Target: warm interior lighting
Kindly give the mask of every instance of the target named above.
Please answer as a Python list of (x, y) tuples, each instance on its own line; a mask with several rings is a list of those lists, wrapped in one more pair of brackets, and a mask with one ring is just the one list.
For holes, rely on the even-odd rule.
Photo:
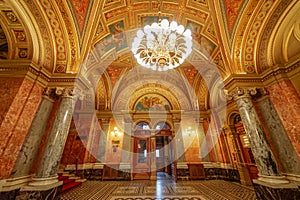
[(184, 26), (178, 25), (176, 21), (169, 22), (167, 19), (163, 19), (160, 23), (154, 23), (150, 26), (151, 25), (146, 25), (143, 30), (138, 30), (136, 36), (133, 41), (131, 49), (138, 63), (143, 66), (154, 70), (161, 71), (165, 71), (177, 67), (184, 62), (184, 61), (192, 51), (192, 40), (191, 31), (188, 29), (185, 30)]

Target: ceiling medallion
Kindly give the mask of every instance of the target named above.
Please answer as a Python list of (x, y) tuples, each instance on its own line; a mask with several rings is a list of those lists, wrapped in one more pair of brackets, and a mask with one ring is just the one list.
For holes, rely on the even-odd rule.
[(184, 60), (188, 57), (192, 50), (192, 38), (190, 29), (185, 29), (183, 25), (178, 25), (176, 21), (169, 22), (167, 19), (162, 19), (160, 23), (156, 23), (156, 22), (151, 25), (146, 25), (143, 30), (138, 30), (134, 39), (131, 49), (138, 63), (144, 67), (149, 68), (153, 70), (160, 71), (166, 71), (170, 69), (174, 69), (184, 62)]

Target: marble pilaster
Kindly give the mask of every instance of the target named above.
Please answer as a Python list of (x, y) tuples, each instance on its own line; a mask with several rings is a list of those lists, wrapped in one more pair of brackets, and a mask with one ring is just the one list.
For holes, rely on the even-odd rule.
[[(18, 156), (31, 125), (32, 121), (40, 103), (42, 95), (43, 88), (39, 85), (35, 83), (30, 80), (23, 78), (21, 84), (18, 89), (14, 88), (12, 92), (16, 93), (11, 93), (5, 88), (10, 86), (8, 85), (0, 85), (0, 90), (5, 89), (8, 93), (1, 98), (0, 102), (6, 108), (2, 108), (2, 105), (0, 107), (0, 112), (4, 111), (6, 113), (1, 113), (2, 122), (0, 126), (0, 179), (6, 179), (10, 177), (12, 171)], [(15, 95), (9, 98), (6, 97), (10, 95)]]
[(262, 117), (269, 131), (270, 136), (273, 144), (277, 152), (277, 154), (286, 173), (295, 174), (300, 174), (300, 161), (283, 126), (279, 117), (274, 107), (273, 106), (269, 96), (264, 97), (258, 101), (258, 106), (261, 112)]
[(105, 163), (106, 162), (105, 158), (106, 160), (106, 149), (108, 137), (109, 121), (111, 120), (102, 120), (102, 129), (100, 134), (99, 145), (97, 157), (97, 161), (98, 159), (101, 163)]
[(124, 128), (123, 145), (121, 158), (121, 162), (123, 163), (130, 164), (132, 153), (131, 154), (131, 149), (132, 143), (131, 145), (132, 125), (131, 120), (127, 120), (129, 121), (128, 123), (125, 119)]
[(46, 147), (39, 166), (36, 176), (33, 180), (35, 180), (29, 185), (40, 185), (42, 184), (39, 179), (42, 181), (46, 179), (45, 184), (49, 184), (54, 183), (57, 179), (55, 180), (60, 161), (69, 130), (73, 112), (73, 108), (74, 104), (73, 102), (72, 91), (68, 89), (64, 89), (56, 88), (56, 94), (62, 96), (62, 100), (54, 122), (51, 132), (47, 141)]
[(175, 158), (177, 159), (177, 163), (184, 162), (185, 162), (185, 152), (183, 139), (181, 127), (181, 123), (176, 123), (178, 122), (174, 123), (174, 127), (175, 137), (174, 139), (175, 143)]
[(281, 178), (276, 161), (269, 145), (266, 140), (264, 131), (260, 122), (257, 114), (253, 104), (251, 96), (257, 94), (257, 88), (237, 88), (229, 95), (234, 98), (237, 104), (241, 118), (243, 122), (245, 129), (250, 141), (253, 153), (259, 173), (259, 180), (268, 182), (281, 183), (286, 183), (287, 181)]
[(34, 118), (29, 131), (26, 137), (25, 141), (19, 154), (11, 175), (11, 177), (18, 177), (25, 176), (29, 175), (37, 154), (38, 150), (37, 146), (39, 146), (43, 137), (43, 134), (46, 128), (47, 123), (53, 106), (54, 99), (52, 89), (49, 88), (45, 89), (43, 97), (37, 112)]
[(197, 130), (199, 142), (200, 148), (200, 157), (203, 163), (204, 162), (210, 162), (209, 154), (209, 150), (208, 148), (206, 139), (204, 130), (203, 126), (203, 122), (200, 122), (198, 126), (198, 132)]
[(285, 80), (274, 84), (267, 88), (271, 101), (279, 116), (287, 134), (296, 152), (299, 160), (300, 158), (300, 138), (299, 134), (300, 126), (300, 100), (299, 95), (293, 84), (290, 80)]

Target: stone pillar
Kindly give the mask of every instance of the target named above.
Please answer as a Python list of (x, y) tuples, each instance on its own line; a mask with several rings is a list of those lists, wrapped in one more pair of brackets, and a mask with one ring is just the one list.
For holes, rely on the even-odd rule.
[(251, 144), (251, 148), (256, 162), (259, 173), (259, 180), (271, 183), (286, 183), (289, 182), (283, 178), (279, 173), (278, 166), (268, 143), (267, 142), (265, 134), (254, 107), (251, 96), (257, 95), (257, 88), (237, 88), (229, 95), (234, 98), (237, 104), (244, 127), (247, 134), (249, 138)]
[(25, 176), (29, 175), (39, 149), (37, 148), (40, 144), (43, 137), (50, 113), (51, 113), (55, 97), (54, 89), (50, 88), (46, 88), (43, 95), (42, 100), (38, 109), (37, 113), (36, 113), (26, 138), (13, 169), (12, 174), (13, 178)]
[(203, 119), (201, 120), (200, 121), (198, 125), (198, 131), (197, 131), (199, 142), (200, 153), (200, 157), (203, 163), (204, 162), (210, 162), (209, 151), (207, 142), (204, 130), (203, 123)]
[(300, 175), (300, 161), (294, 148), (286, 132), (276, 111), (269, 97), (270, 96), (265, 95), (264, 97), (258, 100), (258, 106), (260, 110), (261, 115), (269, 131), (270, 137), (275, 148), (277, 152), (279, 159), (280, 160), (285, 172), (289, 174), (295, 174)]
[(57, 95), (61, 95), (62, 99), (61, 103), (59, 108), (46, 145), (45, 150), (43, 155), (35, 178), (33, 178), (33, 182), (28, 185), (34, 186), (49, 185), (58, 182), (57, 177), (57, 172), (62, 154), (69, 130), (73, 112), (74, 104), (72, 96), (72, 90), (68, 89), (63, 89), (59, 88), (55, 91)]
[(155, 155), (156, 147), (156, 140), (155, 131), (157, 130), (151, 130), (150, 147), (150, 154), (151, 172), (150, 180), (157, 180), (156, 169), (156, 153)]

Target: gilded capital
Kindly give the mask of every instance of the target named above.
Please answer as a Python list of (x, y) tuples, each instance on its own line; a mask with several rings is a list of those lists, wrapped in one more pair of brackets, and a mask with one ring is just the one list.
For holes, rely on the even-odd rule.
[(236, 87), (235, 89), (228, 93), (227, 98), (230, 100), (234, 99), (235, 100), (239, 98), (250, 98), (257, 95), (258, 93), (258, 89), (256, 88), (244, 88)]
[(68, 97), (73, 97), (73, 89), (69, 88), (64, 88), (58, 87), (56, 88), (55, 89), (55, 93), (57, 96)]
[(43, 93), (43, 97), (44, 97), (52, 101), (55, 101), (57, 98), (57, 96), (55, 92), (55, 88), (54, 88), (46, 87), (48, 88), (44, 88)]

